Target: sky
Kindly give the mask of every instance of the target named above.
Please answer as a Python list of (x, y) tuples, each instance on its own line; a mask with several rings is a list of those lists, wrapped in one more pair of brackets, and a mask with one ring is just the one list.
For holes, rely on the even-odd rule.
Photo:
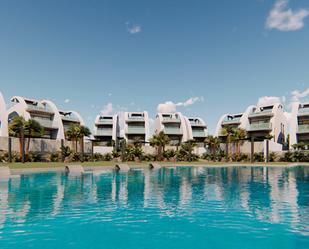
[(217, 122), (222, 114), (243, 112), (249, 105), (256, 104), (259, 98), (265, 99), (265, 96), (276, 97), (285, 104), (287, 112), (291, 100), (308, 100), (309, 92), (309, 0), (303, 0), (132, 0), (128, 1), (112, 0), (52, 0), (0, 0), (0, 89), (8, 103), (12, 96), (17, 95), (38, 99), (52, 99), (61, 110), (76, 110), (82, 115), (87, 125), (92, 128), (96, 114), (102, 113), (121, 113), (125, 111), (147, 111), (153, 120), (157, 111), (179, 111), (188, 116), (198, 116), (203, 118), (208, 125), (210, 132), (214, 131)]

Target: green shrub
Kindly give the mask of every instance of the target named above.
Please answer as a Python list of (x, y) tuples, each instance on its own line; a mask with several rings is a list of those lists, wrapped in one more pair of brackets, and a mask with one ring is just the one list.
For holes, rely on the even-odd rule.
[(27, 156), (27, 161), (32, 162), (41, 162), (42, 160), (42, 155), (38, 152), (29, 152)]
[(254, 161), (257, 162), (264, 162), (264, 153), (254, 153), (253, 158)]
[(142, 160), (145, 161), (150, 162), (151, 161), (155, 161), (156, 160), (156, 156), (151, 154), (144, 154)]
[(103, 161), (110, 161), (114, 158), (113, 157), (111, 153), (107, 153), (102, 156)]
[(163, 157), (167, 159), (167, 160), (171, 160), (170, 159), (175, 157), (176, 155), (176, 151), (172, 149), (169, 149), (163, 152)]

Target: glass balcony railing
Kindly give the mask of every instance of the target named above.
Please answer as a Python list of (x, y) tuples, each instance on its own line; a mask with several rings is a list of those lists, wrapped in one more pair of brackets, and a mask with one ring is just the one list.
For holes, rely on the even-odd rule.
[(172, 135), (182, 135), (182, 132), (180, 128), (165, 128), (164, 131), (165, 134)]
[(264, 115), (268, 116), (272, 116), (273, 115), (272, 110), (273, 109), (265, 109), (267, 110), (259, 111), (251, 112), (249, 115), (249, 117), (264, 116)]
[(307, 108), (300, 108), (298, 111), (299, 114), (307, 114), (307, 112), (309, 116), (309, 107), (305, 107)]
[(110, 129), (97, 129), (97, 130), (94, 135), (97, 136), (112, 136), (112, 131), (114, 130)]
[(127, 127), (126, 132), (128, 134), (145, 134), (145, 127)]
[(309, 124), (304, 124), (302, 125), (298, 125), (298, 133), (309, 133)]
[(40, 123), (40, 125), (46, 128), (53, 128), (53, 122), (52, 120), (35, 117), (32, 117), (32, 119), (33, 119)]
[(240, 123), (240, 118), (234, 118), (232, 119), (224, 119), (222, 122), (222, 124), (233, 124)]
[(99, 119), (97, 122), (97, 124), (104, 124), (108, 125), (113, 124), (113, 119)]
[(70, 116), (66, 115), (68, 116), (61, 116), (62, 120), (73, 122), (79, 122), (78, 118), (74, 116)]
[(28, 104), (27, 106), (28, 110), (33, 111), (39, 111), (53, 113), (53, 112), (48, 106), (40, 105), (34, 105)]
[(205, 131), (192, 131), (193, 138), (194, 137), (206, 137), (206, 135)]
[(145, 118), (141, 116), (142, 117), (134, 117), (136, 116), (132, 117), (132, 115), (130, 118), (130, 115), (127, 119), (127, 121), (132, 122), (141, 122), (145, 121)]
[(271, 123), (254, 123), (249, 125), (249, 130), (251, 131), (266, 130), (271, 130), (272, 128), (272, 127)]

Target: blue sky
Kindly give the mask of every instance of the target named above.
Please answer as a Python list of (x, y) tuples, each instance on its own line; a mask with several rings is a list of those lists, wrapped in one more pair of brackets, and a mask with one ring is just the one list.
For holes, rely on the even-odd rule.
[(167, 101), (179, 104), (175, 107), (184, 114), (201, 116), (208, 123), (210, 130), (214, 130), (217, 120), (224, 113), (242, 112), (248, 105), (256, 103), (260, 96), (278, 96), (287, 102), (295, 95), (306, 98), (309, 94), (305, 91), (309, 86), (309, 0), (199, 0), (192, 1), (172, 0), (139, 0), (72, 1), (64, 0), (44, 1), (0, 0), (0, 89), (7, 100), (14, 94), (38, 99), (48, 98), (54, 101), (60, 109), (74, 109), (80, 112), (90, 127), (95, 117), (109, 103), (105, 111), (120, 112), (126, 110), (132, 111), (147, 110), (154, 119), (159, 103), (165, 108), (176, 108)]

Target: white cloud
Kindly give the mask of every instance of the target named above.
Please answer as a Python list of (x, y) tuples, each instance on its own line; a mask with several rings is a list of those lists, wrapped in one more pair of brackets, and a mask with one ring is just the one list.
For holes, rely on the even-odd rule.
[(70, 99), (65, 99), (64, 101), (65, 103), (69, 103), (70, 101)]
[(271, 10), (266, 22), (266, 28), (269, 29), (276, 29), (282, 31), (293, 31), (301, 29), (304, 27), (304, 19), (309, 15), (309, 11), (305, 9), (300, 9), (295, 11), (291, 10), (293, 9), (287, 8), (289, 0), (277, 0), (272, 10)]
[(141, 25), (134, 24), (130, 24), (129, 22), (126, 23), (127, 29), (127, 31), (131, 34), (136, 34), (141, 32), (142, 30), (142, 29)]
[(109, 115), (113, 113), (113, 107), (112, 103), (108, 103), (108, 104), (104, 106), (103, 110), (101, 112), (102, 115)]
[(274, 105), (275, 104), (284, 102), (279, 97), (269, 96), (262, 96), (264, 97), (260, 97), (257, 104), (257, 107), (266, 106)]
[(111, 97), (112, 95), (112, 93), (108, 93), (108, 96)]
[(299, 99), (305, 98), (309, 96), (309, 88), (308, 88), (303, 91), (295, 90), (291, 92), (291, 102), (297, 102), (301, 100)]
[(187, 101), (175, 103), (171, 101), (167, 101), (163, 103), (160, 103), (157, 107), (157, 112), (161, 113), (168, 112), (176, 112), (178, 106), (179, 107), (187, 107), (194, 104), (195, 103), (200, 101), (201, 102), (205, 101), (203, 97), (192, 97), (186, 100)]

